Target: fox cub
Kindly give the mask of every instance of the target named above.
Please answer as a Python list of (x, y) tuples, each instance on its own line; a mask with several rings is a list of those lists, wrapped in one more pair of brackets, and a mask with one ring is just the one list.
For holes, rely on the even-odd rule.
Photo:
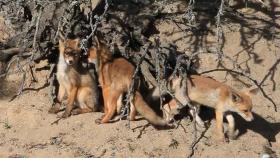
[[(104, 101), (104, 109), (105, 113), (104, 117), (100, 120), (95, 121), (98, 123), (108, 123), (119, 109), (118, 101), (124, 93), (128, 91), (130, 86), (132, 82), (132, 78), (135, 70), (134, 66), (124, 58), (120, 57), (121, 58), (113, 58), (111, 54), (106, 45), (100, 42), (96, 38), (96, 47), (92, 47), (89, 52), (88, 61), (92, 63), (96, 63), (96, 67), (97, 69), (99, 82), (102, 88), (103, 97)], [(156, 114), (147, 104), (140, 93), (139, 88), (139, 83), (135, 88), (135, 93), (134, 98), (130, 100), (131, 109), (130, 112), (130, 120), (135, 120), (135, 116), (137, 111), (147, 119), (151, 124), (158, 126), (163, 126), (167, 125), (167, 121), (160, 117), (156, 115)]]
[[(239, 91), (237, 91), (225, 84), (219, 82), (209, 77), (202, 76), (198, 75), (192, 75), (185, 79), (181, 77), (174, 77), (169, 80), (169, 85), (171, 89), (175, 92), (175, 96), (184, 106), (191, 102), (198, 110), (200, 105), (205, 105), (211, 107), (215, 109), (216, 119), (216, 132), (218, 140), (226, 140), (223, 131), (223, 120), (224, 114), (229, 124), (228, 135), (229, 139), (235, 139), (237, 135), (237, 131), (235, 131), (235, 125), (233, 116), (229, 112), (236, 112), (247, 121), (253, 121), (252, 106), (252, 102), (251, 95), (257, 93), (258, 89), (254, 89)], [(167, 119), (170, 119), (178, 112), (179, 106), (173, 98), (171, 101), (163, 106)], [(196, 120), (199, 125), (203, 123), (199, 116), (196, 114)], [(157, 96), (156, 92), (154, 92), (153, 96)], [(190, 114), (194, 114), (192, 110)]]
[[(59, 60), (57, 66), (57, 79), (59, 84), (59, 88), (57, 100), (58, 102), (48, 111), (51, 113), (58, 113), (65, 94), (67, 95), (66, 106), (65, 111), (62, 116), (64, 118), (69, 116), (72, 114), (78, 114), (96, 111), (98, 102), (98, 96), (97, 85), (93, 78), (90, 74), (88, 70), (82, 66), (80, 57), (82, 56), (81, 50), (79, 47), (79, 39), (68, 39), (64, 41), (59, 40)], [(74, 110), (74, 102), (79, 107)]]

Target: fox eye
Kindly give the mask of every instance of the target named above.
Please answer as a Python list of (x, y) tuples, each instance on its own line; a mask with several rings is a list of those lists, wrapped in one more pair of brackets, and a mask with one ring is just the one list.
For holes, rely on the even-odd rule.
[(241, 102), (242, 100), (242, 99), (238, 94), (234, 93), (232, 93), (232, 100), (235, 102)]
[(250, 111), (248, 110), (242, 110), (246, 113)]

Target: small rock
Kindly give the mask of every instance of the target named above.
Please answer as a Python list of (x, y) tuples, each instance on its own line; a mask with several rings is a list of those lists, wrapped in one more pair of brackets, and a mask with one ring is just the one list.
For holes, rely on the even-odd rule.
[(62, 138), (60, 137), (52, 137), (50, 143), (52, 145), (58, 145), (62, 142)]

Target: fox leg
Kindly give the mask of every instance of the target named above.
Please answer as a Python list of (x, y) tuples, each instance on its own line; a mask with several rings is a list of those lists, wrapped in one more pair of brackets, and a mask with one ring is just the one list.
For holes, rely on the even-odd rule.
[(108, 109), (106, 110), (108, 110), (106, 114), (105, 112), (105, 115), (101, 121), (101, 123), (108, 123), (114, 115), (116, 113), (117, 107), (117, 101), (119, 97), (121, 94), (121, 92), (117, 91), (109, 91), (109, 93), (107, 93), (108, 99), (107, 105)]
[(107, 88), (104, 87), (102, 90), (104, 103), (104, 113), (106, 114), (108, 111), (108, 101), (109, 97), (108, 99), (110, 91), (110, 90), (107, 86)]
[(133, 103), (133, 99), (135, 98), (131, 97), (130, 100), (130, 112), (129, 116), (130, 114), (129, 119), (132, 121), (136, 120), (135, 119), (135, 117), (137, 113), (135, 106)]
[(78, 92), (77, 93), (77, 99), (79, 106), (79, 108), (72, 110), (71, 114), (75, 115), (84, 113), (88, 113), (93, 111), (94, 107), (95, 106), (93, 101), (90, 101), (93, 99), (91, 95), (91, 89), (87, 88), (79, 88)]
[(219, 110), (215, 110), (216, 118), (216, 131), (217, 129), (216, 134), (216, 139), (219, 141), (225, 141), (225, 139), (223, 131), (223, 112)]
[(72, 87), (71, 89), (70, 87), (70, 92), (68, 96), (67, 103), (65, 111), (62, 116), (62, 118), (64, 118), (69, 117), (73, 108), (74, 102), (76, 98), (77, 93), (77, 89), (79, 88), (75, 87)]
[(108, 87), (102, 87), (103, 102), (104, 104), (104, 115), (100, 116), (102, 117), (95, 120), (96, 125), (97, 124), (100, 124), (103, 117), (104, 118), (108, 112), (108, 101), (110, 97), (110, 88)]
[(63, 99), (65, 95), (65, 87), (64, 87), (61, 85), (59, 85), (59, 87), (57, 101), (54, 106), (51, 107), (48, 112), (50, 113), (54, 113), (55, 114), (59, 112), (60, 110), (61, 104)]
[[(136, 117), (137, 112), (134, 105), (133, 106), (132, 98), (131, 96), (129, 103), (130, 105), (130, 107), (129, 120), (134, 121), (135, 119), (135, 115)], [(122, 105), (123, 94), (121, 94), (118, 99), (117, 102), (117, 114), (121, 114), (121, 110), (123, 103)], [(118, 118), (113, 120), (113, 121), (115, 120), (119, 120), (120, 118), (121, 117), (116, 117)]]
[(118, 99), (117, 102), (117, 114), (120, 114), (121, 113), (122, 103), (123, 98), (123, 94), (121, 94)]
[(58, 94), (58, 98), (57, 98), (59, 103), (61, 103), (65, 95), (66, 90), (64, 86), (60, 85), (59, 88)]
[(175, 115), (179, 113), (179, 108), (175, 99), (173, 99), (167, 103), (163, 105), (163, 110), (162, 108), (164, 115), (164, 117), (166, 121), (171, 122), (174, 118)]
[(170, 122), (173, 118), (173, 117), (170, 112), (171, 110), (171, 108), (170, 103), (167, 103), (163, 105), (163, 110), (162, 108), (163, 112), (164, 115), (163, 116), (166, 120), (166, 121)]
[(205, 128), (205, 125), (203, 121), (200, 117), (199, 115), (200, 109), (200, 105), (196, 104), (195, 104), (194, 108), (196, 109), (194, 110), (195, 109), (190, 109), (190, 113), (194, 119), (195, 116), (195, 120), (198, 126), (199, 125), (201, 127)]
[(91, 88), (83, 88), (83, 89), (80, 94), (77, 98), (78, 98), (78, 101), (80, 101), (86, 105), (84, 106), (79, 106), (83, 109), (87, 109), (86, 108), (91, 109), (91, 111), (97, 111), (98, 107), (97, 107), (98, 102), (98, 98), (97, 94), (98, 92)]
[(175, 96), (178, 101), (185, 106), (186, 105), (190, 102), (189, 97), (188, 99), (188, 94), (186, 94), (183, 90), (186, 90), (184, 89), (182, 90), (181, 90), (175, 91)]
[(226, 118), (228, 122), (228, 137), (233, 140), (236, 139), (237, 136), (239, 132), (237, 129), (235, 132), (235, 122), (233, 116), (231, 114), (227, 114), (226, 117)]

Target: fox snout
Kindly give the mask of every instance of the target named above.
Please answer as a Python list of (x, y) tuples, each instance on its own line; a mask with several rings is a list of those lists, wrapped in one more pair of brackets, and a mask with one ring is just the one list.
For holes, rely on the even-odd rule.
[(255, 120), (254, 119), (253, 115), (251, 114), (253, 113), (249, 113), (247, 116), (247, 118), (245, 120), (250, 122), (251, 121)]
[(68, 65), (73, 65), (74, 61), (73, 59), (67, 59), (65, 60)]
[(249, 122), (250, 122), (254, 120), (254, 118), (252, 117), (245, 120)]

